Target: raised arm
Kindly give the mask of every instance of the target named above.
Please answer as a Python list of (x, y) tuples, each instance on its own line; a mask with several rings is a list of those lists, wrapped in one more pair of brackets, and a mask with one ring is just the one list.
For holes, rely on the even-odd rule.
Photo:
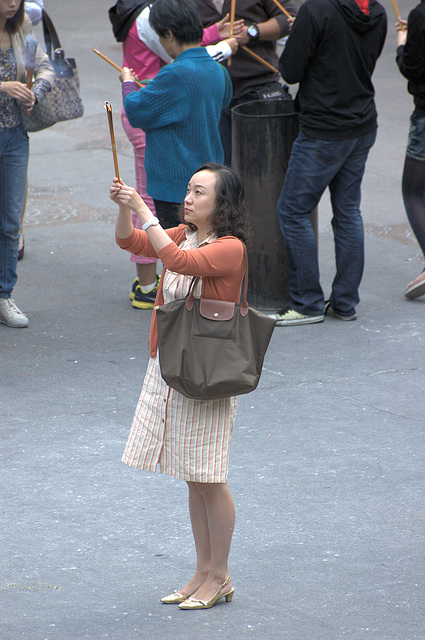
[(170, 238), (158, 223), (158, 219), (153, 215), (148, 207), (135, 189), (119, 182), (115, 177), (110, 188), (110, 199), (119, 205), (119, 209), (116, 222), (116, 234), (118, 238), (123, 239), (127, 238), (132, 235), (134, 229), (131, 218), (132, 210), (136, 213), (142, 224), (153, 223), (146, 229), (147, 235), (152, 246), (156, 253), (172, 242)]

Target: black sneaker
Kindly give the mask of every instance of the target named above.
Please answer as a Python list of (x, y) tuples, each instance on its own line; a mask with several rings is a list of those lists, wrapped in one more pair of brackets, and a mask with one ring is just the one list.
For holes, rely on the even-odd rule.
[(325, 316), (328, 315), (332, 316), (340, 320), (345, 321), (352, 321), (356, 320), (357, 316), (356, 312), (355, 311), (351, 314), (347, 315), (343, 315), (331, 307), (330, 302), (329, 300), (324, 302), (324, 310)]
[(133, 282), (130, 294), (129, 295), (130, 299), (133, 300), (134, 300), (136, 288), (139, 284), (139, 279), (140, 278), (136, 277)]
[(136, 308), (143, 309), (153, 308), (155, 304), (155, 301), (161, 276), (157, 276), (157, 281), (155, 285), (152, 290), (147, 293), (143, 293), (141, 286), (137, 284), (135, 288), (134, 297), (132, 302), (132, 306)]

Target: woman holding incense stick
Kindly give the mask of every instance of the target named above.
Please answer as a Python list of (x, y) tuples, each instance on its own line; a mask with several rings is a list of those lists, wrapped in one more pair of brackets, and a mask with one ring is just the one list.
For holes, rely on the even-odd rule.
[[(30, 111), (36, 102), (50, 89), (54, 81), (54, 71), (47, 55), (43, 53), (36, 43), (33, 49), (35, 58), (31, 61), (25, 61), (25, 55), (29, 48), (26, 44), (30, 42), (28, 35), (31, 28), (29, 19), (25, 19), (23, 0), (0, 0), (0, 322), (12, 327), (20, 328), (28, 326), (28, 319), (18, 308), (11, 297), (17, 278), (18, 247), (20, 219), (25, 197), (29, 148), (28, 136), (21, 123), (19, 103), (21, 103)], [(27, 85), (27, 75), (26, 66), (34, 71), (35, 82), (30, 89)]]
[(218, 130), (218, 124), (221, 112), (230, 102), (232, 91), (230, 79), (226, 70), (214, 61), (200, 44), (203, 34), (199, 13), (193, 0), (158, 0), (151, 6), (149, 21), (167, 55), (173, 59), (173, 63), (162, 67), (154, 79), (138, 91), (134, 82), (135, 76), (129, 68), (125, 67), (120, 75), (123, 85), (123, 103), (126, 116), (132, 127), (143, 129), (146, 135), (146, 149), (145, 164), (147, 193), (153, 198), (157, 215), (164, 227), (172, 227), (179, 223), (178, 206), (183, 202), (188, 178), (200, 164), (206, 161), (223, 162), (223, 151)]
[[(155, 309), (151, 325), (149, 346), (150, 356), (148, 368), (123, 456), (122, 461), (132, 468), (154, 471), (159, 467), (162, 472), (187, 482), (189, 495), (189, 508), (196, 553), (196, 566), (194, 574), (188, 581), (182, 580), (174, 592), (161, 598), (163, 605), (176, 605), (185, 610), (209, 609), (224, 598), (230, 603), (234, 592), (228, 568), (228, 560), (235, 520), (235, 509), (227, 481), (230, 443), (236, 414), (237, 397), (200, 400), (187, 398), (167, 385), (161, 376), (157, 352), (158, 335)], [(196, 287), (195, 295), (218, 300), (239, 301), (244, 270), (244, 245), (248, 240), (249, 221), (243, 197), (243, 183), (235, 172), (217, 163), (205, 163), (189, 178), (182, 210), (185, 223), (165, 231), (135, 190), (114, 180), (110, 189), (110, 197), (119, 207), (116, 224), (116, 240), (121, 249), (156, 256), (163, 261), (164, 268), (157, 297), (157, 305), (186, 297), (193, 276), (201, 276), (201, 281)], [(131, 210), (136, 211), (144, 230), (134, 229), (131, 220)]]
[[(415, 108), (411, 118), (402, 182), (402, 191), (407, 217), (425, 258), (425, 3), (423, 0), (410, 14), (407, 22), (399, 19), (397, 26), (397, 63), (401, 72), (408, 81), (408, 90), (413, 96)], [(407, 285), (405, 292), (406, 298), (415, 298), (425, 295), (425, 268), (414, 280)]]

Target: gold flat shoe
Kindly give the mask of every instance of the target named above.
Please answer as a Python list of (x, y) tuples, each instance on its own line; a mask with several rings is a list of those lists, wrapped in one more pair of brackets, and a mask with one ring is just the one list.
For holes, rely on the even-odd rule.
[(160, 599), (161, 602), (165, 604), (176, 604), (183, 603), (189, 596), (184, 595), (179, 592), (176, 589), (173, 593)]
[(203, 609), (208, 609), (214, 606), (220, 599), (224, 597), (227, 602), (231, 602), (236, 588), (232, 588), (228, 593), (223, 594), (220, 593), (222, 588), (227, 585), (230, 580), (230, 574), (223, 584), (222, 584), (214, 596), (209, 601), (205, 601), (199, 600), (189, 597), (180, 604), (178, 608), (187, 610), (190, 609), (196, 610)]

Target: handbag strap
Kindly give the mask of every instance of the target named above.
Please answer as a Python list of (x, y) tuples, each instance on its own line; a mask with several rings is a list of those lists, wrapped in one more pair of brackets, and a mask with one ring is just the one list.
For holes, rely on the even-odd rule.
[(65, 58), (65, 53), (61, 45), (58, 35), (51, 19), (43, 8), (43, 29), (46, 51), (47, 54), (54, 68), (57, 78), (72, 78), (76, 67), (75, 60), (72, 58)]
[(55, 28), (52, 21), (44, 9), (43, 10), (42, 14), (43, 24), (43, 30), (46, 49), (46, 52), (49, 58), (52, 59), (53, 55), (58, 51), (62, 52), (64, 57), (64, 53), (61, 46), (60, 41)]
[[(243, 296), (242, 301), (240, 304), (240, 313), (242, 316), (246, 316), (249, 310), (249, 306), (247, 300), (248, 278), (248, 259), (246, 246), (243, 242), (244, 258), (244, 263), (243, 286)], [(186, 296), (186, 306), (188, 310), (192, 310), (194, 303), (194, 291), (196, 286), (200, 279), (200, 276), (194, 276), (191, 281), (188, 292)]]

